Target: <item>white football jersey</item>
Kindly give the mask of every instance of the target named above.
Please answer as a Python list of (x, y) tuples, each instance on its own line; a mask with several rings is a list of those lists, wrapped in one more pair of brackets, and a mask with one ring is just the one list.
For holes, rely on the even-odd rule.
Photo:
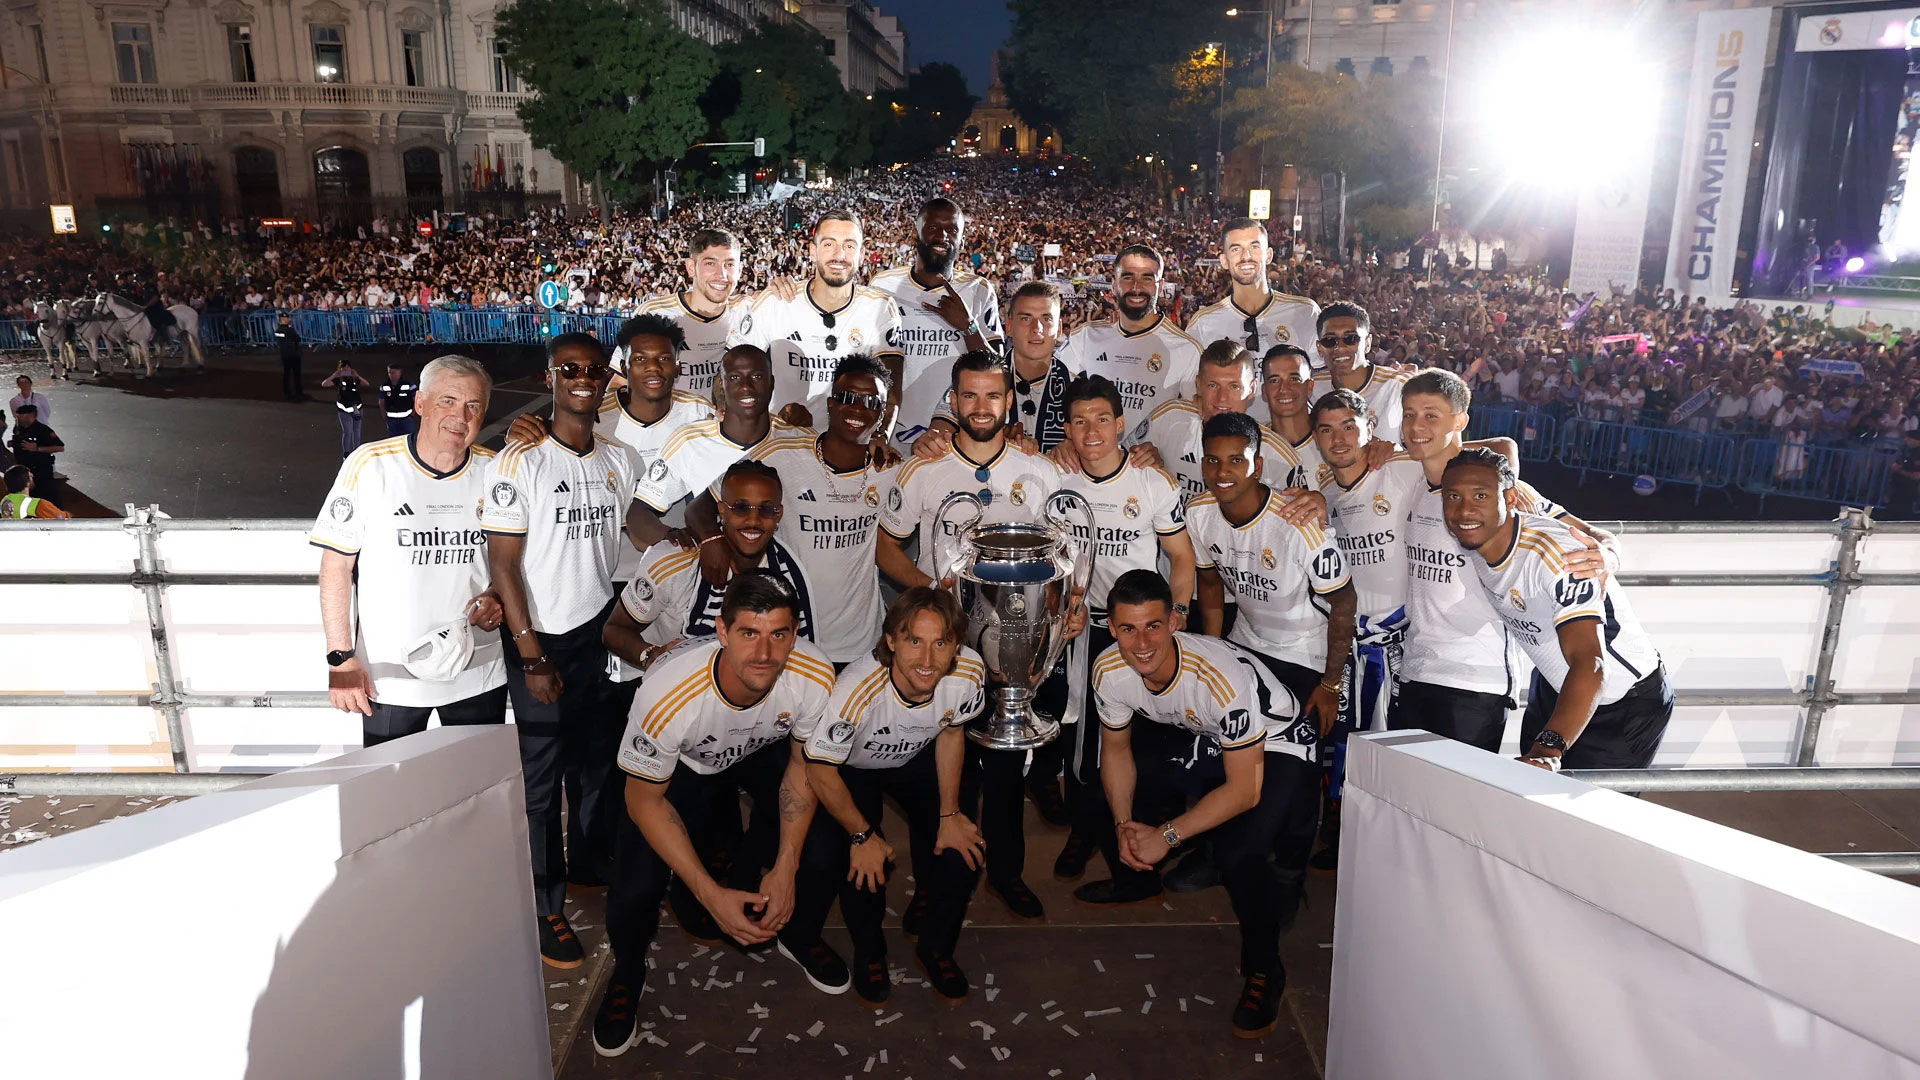
[[(1246, 326), (1249, 315), (1235, 304), (1229, 291), (1228, 296), (1195, 312), (1188, 322), (1185, 332), (1204, 349), (1216, 340), (1229, 339), (1249, 349), (1257, 361), (1276, 343), (1296, 344), (1313, 356), (1319, 305), (1307, 297), (1275, 292), (1269, 294), (1266, 304), (1253, 316), (1257, 330), (1257, 346), (1250, 343)], [(1247, 410), (1263, 423), (1269, 420), (1266, 402), (1256, 397)]]
[(1158, 316), (1151, 327), (1129, 333), (1113, 321), (1104, 320), (1087, 324), (1070, 335), (1058, 353), (1068, 368), (1076, 374), (1101, 375), (1115, 382), (1125, 407), (1125, 437), (1128, 444), (1146, 441), (1151, 412), (1166, 400), (1190, 396), (1194, 390), (1201, 347), (1166, 316)]
[[(644, 476), (653, 461), (659, 458), (662, 449), (669, 438), (687, 426), (715, 415), (713, 408), (704, 398), (676, 387), (668, 412), (659, 420), (649, 424), (635, 419), (624, 408), (621, 398), (624, 389), (607, 393), (600, 407), (595, 427), (596, 437), (615, 439), (633, 450), (638, 460), (638, 476)], [(614, 581), (629, 581), (637, 570), (639, 554), (630, 544), (621, 550)], [(661, 516), (673, 528), (684, 527), (685, 506), (676, 504)]]
[(1557, 690), (1562, 689), (1569, 667), (1557, 638), (1557, 628), (1573, 621), (1590, 619), (1602, 623), (1604, 682), (1597, 705), (1618, 702), (1636, 683), (1659, 667), (1662, 658), (1630, 608), (1623, 585), (1613, 579), (1603, 587), (1596, 581), (1574, 577), (1569, 571), (1564, 556), (1586, 548), (1560, 520), (1522, 513), (1511, 548), (1496, 563), (1473, 559), (1476, 574), (1509, 632), (1543, 677)]
[(804, 729), (796, 725), (792, 736), (804, 744), (803, 752), (808, 761), (846, 765), (853, 768), (878, 769), (897, 767), (915, 757), (946, 728), (964, 725), (984, 710), (986, 673), (980, 656), (964, 646), (956, 656), (953, 670), (938, 682), (930, 699), (916, 704), (906, 700), (893, 682), (889, 668), (871, 655), (853, 662), (838, 675), (827, 707), (820, 721)]
[[(987, 503), (980, 520), (988, 524), (1040, 521), (1046, 500), (1062, 486), (1062, 472), (1049, 460), (1006, 443), (991, 461), (981, 465), (964, 458), (955, 447), (936, 459), (915, 458), (900, 467), (894, 487), (883, 493), (880, 526), (903, 543), (932, 522), (946, 496), (964, 490), (984, 496)], [(920, 537), (918, 568), (935, 577), (934, 544), (930, 533)], [(958, 534), (949, 521), (948, 537)], [(983, 469), (987, 479), (979, 479)]]
[[(1163, 403), (1151, 414), (1147, 441), (1153, 444), (1178, 480), (1186, 497), (1190, 499), (1206, 491), (1201, 469), (1203, 421), (1196, 404), (1188, 397)], [(1307, 486), (1309, 474), (1303, 470), (1292, 448), (1275, 432), (1263, 425), (1261, 429), (1262, 443), (1259, 454), (1263, 480), (1276, 489)]]
[(639, 475), (635, 490), (635, 497), (663, 515), (683, 500), (715, 485), (729, 467), (757, 448), (783, 439), (804, 438), (807, 429), (788, 425), (776, 417), (770, 419), (769, 429), (759, 442), (747, 445), (736, 444), (722, 432), (720, 419), (711, 417), (690, 423), (668, 436), (657, 455)]
[(784, 511), (775, 535), (799, 563), (818, 596), (833, 598), (832, 617), (815, 622), (814, 643), (835, 663), (846, 663), (870, 651), (879, 638), (885, 613), (876, 560), (877, 531), (883, 497), (892, 488), (898, 467), (875, 471), (870, 464), (847, 474), (835, 471), (820, 457), (817, 438), (796, 437), (763, 443), (748, 455), (774, 468), (782, 479)]
[[(663, 540), (649, 548), (641, 557), (640, 573), (627, 583), (621, 594), (621, 604), (635, 621), (646, 627), (641, 637), (653, 644), (669, 644), (679, 639), (715, 637), (727, 583), (711, 586), (700, 571), (698, 554)], [(813, 589), (791, 554), (775, 540), (762, 555), (755, 568), (769, 570), (787, 582), (800, 602), (796, 614), (798, 636), (814, 641)]]
[(782, 301), (770, 291), (761, 292), (728, 340), (729, 347), (744, 343), (761, 347), (771, 355), (774, 377), (771, 409), (775, 412), (794, 402), (805, 406), (816, 423), (824, 424), (826, 403), (831, 387), (833, 369), (843, 357), (857, 353), (900, 353), (901, 316), (899, 306), (885, 293), (869, 286), (855, 285), (851, 300), (838, 311), (827, 312), (818, 307), (805, 289), (791, 301)]
[[(922, 289), (907, 267), (897, 267), (873, 275), (871, 286), (889, 295), (897, 304), (901, 318), (900, 349), (904, 357), (900, 405), (893, 437), (903, 455), (945, 405), (951, 381), (952, 361), (967, 350), (963, 333), (953, 328), (941, 315), (926, 308), (945, 295), (945, 288)], [(955, 267), (951, 274), (952, 285), (984, 339), (994, 348), (1004, 337), (1001, 327), (998, 293), (991, 281)], [(815, 413), (816, 424), (824, 424), (825, 416)]]
[(816, 725), (832, 690), (834, 673), (831, 665), (805, 641), (795, 642), (782, 672), (758, 703), (737, 707), (721, 691), (716, 674), (723, 646), (716, 639), (676, 648), (656, 662), (634, 697), (616, 763), (628, 774), (657, 783), (669, 782), (678, 763), (701, 775), (719, 774), (765, 746), (786, 740), (796, 727)]
[(465, 670), (448, 682), (416, 679), (404, 667), (408, 651), (422, 636), (463, 616), (471, 599), (488, 588), (490, 576), (479, 513), (493, 451), (475, 445), (459, 469), (437, 474), (418, 459), (407, 436), (363, 445), (345, 460), (309, 536), (313, 544), (357, 559), (355, 648), (372, 677), (376, 700), (395, 705), (424, 708), (459, 701), (505, 683), (500, 637), (475, 631), (475, 654)]
[(1416, 499), (1428, 486), (1423, 466), (1399, 453), (1380, 468), (1366, 470), (1349, 488), (1333, 477), (1330, 469), (1321, 490), (1326, 499), (1329, 524), (1348, 567), (1356, 592), (1359, 636), (1405, 625), (1408, 586), (1407, 517)]
[(1188, 502), (1188, 528), (1199, 568), (1216, 568), (1240, 609), (1229, 640), (1298, 666), (1319, 670), (1325, 668), (1329, 609), (1322, 597), (1350, 583), (1348, 568), (1331, 535), (1312, 523), (1295, 525), (1282, 518), (1282, 496), (1274, 490), (1260, 513), (1243, 526), (1232, 526), (1224, 519), (1215, 496), (1209, 493)]
[(1136, 712), (1150, 719), (1206, 738), (1226, 751), (1264, 743), (1265, 750), (1312, 760), (1318, 734), (1312, 722), (1302, 717), (1297, 701), (1267, 666), (1228, 641), (1185, 632), (1174, 632), (1180, 663), (1175, 679), (1163, 690), (1154, 693), (1126, 662), (1117, 645), (1107, 647), (1094, 662), (1092, 684), (1101, 724), (1112, 729), (1127, 728)]
[[(1415, 495), (1406, 524), (1409, 579), (1407, 601), (1408, 624), (1403, 641), (1399, 676), (1403, 680), (1510, 697), (1516, 696), (1517, 651), (1468, 560), (1481, 561), (1461, 547), (1445, 525), (1439, 485), (1427, 484)], [(1557, 518), (1565, 512), (1522, 481), (1519, 486), (1535, 500), (1539, 513)]]
[(729, 298), (721, 315), (710, 318), (696, 313), (686, 303), (683, 291), (652, 297), (641, 304), (635, 314), (657, 314), (669, 318), (681, 328), (687, 339), (687, 349), (680, 354), (680, 368), (675, 387), (708, 401), (731, 335), (737, 331), (752, 304), (746, 296), (737, 294)]
[(623, 525), (633, 496), (637, 466), (634, 452), (615, 440), (596, 437), (589, 452), (580, 454), (550, 436), (533, 445), (511, 445), (494, 459), (480, 520), (487, 533), (526, 537), (520, 566), (534, 629), (554, 635), (576, 628), (600, 612), (614, 594), (612, 583), (621, 548), (631, 546)]
[[(1104, 478), (1079, 473), (1064, 478), (1062, 486), (1084, 495), (1092, 509), (1097, 537), (1092, 574), (1086, 600), (1092, 608), (1105, 610), (1110, 589), (1119, 576), (1133, 569), (1158, 569), (1160, 555), (1159, 538), (1179, 535), (1186, 531), (1180, 482), (1164, 469), (1135, 467), (1124, 455), (1120, 470)], [(1074, 525), (1075, 534), (1083, 534), (1082, 526)]]
[[(1405, 382), (1415, 373), (1410, 371), (1386, 371), (1369, 364), (1367, 380), (1358, 391), (1368, 405), (1373, 417), (1375, 438), (1398, 444), (1401, 440), (1402, 412), (1401, 392)], [(1311, 396), (1314, 401), (1334, 388), (1330, 371), (1320, 367), (1315, 373)]]

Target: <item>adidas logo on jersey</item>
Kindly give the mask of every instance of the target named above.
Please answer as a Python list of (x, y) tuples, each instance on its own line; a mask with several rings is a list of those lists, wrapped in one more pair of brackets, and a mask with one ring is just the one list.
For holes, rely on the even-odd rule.
[(570, 484), (566, 480), (562, 480), (554, 489), (554, 493), (558, 494), (569, 493), (571, 492)]
[(394, 516), (415, 516), (415, 511), (411, 508), (410, 504), (404, 503), (394, 512)]
[(1190, 452), (1181, 458), (1182, 461), (1189, 464), (1197, 464), (1196, 454)]
[(788, 336), (787, 340), (796, 343), (802, 343), (803, 339), (802, 334), (798, 331), (794, 331)]
[(796, 497), (800, 500), (805, 501), (817, 501), (816, 497), (810, 489), (802, 492)]

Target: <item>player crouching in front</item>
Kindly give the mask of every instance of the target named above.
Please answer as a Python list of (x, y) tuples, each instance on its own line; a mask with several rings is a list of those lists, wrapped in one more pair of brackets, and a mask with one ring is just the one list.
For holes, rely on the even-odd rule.
[(985, 706), (985, 668), (979, 654), (960, 645), (968, 620), (952, 594), (921, 586), (905, 590), (886, 613), (881, 640), (871, 655), (855, 661), (839, 674), (826, 712), (815, 726), (794, 729), (793, 739), (803, 744), (809, 783), (823, 813), (815, 813), (803, 853), (794, 916), (786, 939), (804, 944), (817, 941), (836, 893), (854, 946), (851, 980), (860, 1001), (876, 1009), (886, 1004), (891, 986), (882, 927), (890, 865), (897, 853), (880, 832), (883, 796), (891, 796), (905, 813), (918, 904), (925, 903), (915, 953), (932, 989), (950, 1005), (965, 999), (970, 984), (952, 957), (983, 856), (980, 830), (960, 809), (960, 782), (966, 751), (965, 727)]
[[(1270, 857), (1277, 837), (1296, 814), (1313, 814), (1319, 771), (1313, 760), (1316, 731), (1283, 683), (1249, 653), (1223, 640), (1173, 630), (1172, 590), (1157, 572), (1141, 569), (1122, 574), (1109, 593), (1109, 624), (1115, 643), (1095, 661), (1093, 689), (1102, 726), (1102, 779), (1116, 823), (1122, 861), (1133, 871), (1149, 872), (1176, 847), (1202, 833), (1211, 835), (1219, 872), (1239, 922), (1241, 938), (1240, 970), (1246, 982), (1230, 1021), (1237, 1037), (1260, 1038), (1275, 1028), (1286, 975), (1278, 952), (1283, 910), (1281, 879)], [(1133, 754), (1131, 724), (1135, 715), (1213, 740), (1222, 752), (1187, 770), (1156, 754)], [(1132, 820), (1132, 814), (1193, 799), (1191, 809), (1159, 822)]]

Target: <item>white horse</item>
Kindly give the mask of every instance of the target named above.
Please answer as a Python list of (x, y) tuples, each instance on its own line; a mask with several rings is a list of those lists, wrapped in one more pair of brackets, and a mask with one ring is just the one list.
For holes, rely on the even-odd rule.
[[(143, 309), (117, 294), (103, 291), (95, 301), (96, 310), (109, 314), (113, 321), (113, 335), (126, 344), (130, 354), (140, 360), (146, 375), (153, 375), (156, 365), (154, 346), (163, 343), (156, 340), (153, 327)], [(183, 354), (201, 371), (205, 370), (204, 356), (199, 343), (199, 320), (197, 311), (184, 304), (171, 304), (167, 309), (174, 319), (183, 342)]]
[[(117, 336), (117, 324), (111, 315), (96, 311), (94, 300), (78, 299), (68, 302), (73, 316), (74, 337), (77, 344), (87, 346), (96, 377), (104, 373), (102, 356), (103, 350), (110, 358), (115, 345), (125, 350), (126, 342)], [(128, 369), (132, 366), (129, 352)]]
[(77, 352), (74, 346), (74, 328), (70, 306), (65, 300), (49, 303), (43, 299), (33, 303), (33, 314), (37, 321), (36, 336), (46, 353), (52, 379), (71, 378), (71, 370), (77, 366)]

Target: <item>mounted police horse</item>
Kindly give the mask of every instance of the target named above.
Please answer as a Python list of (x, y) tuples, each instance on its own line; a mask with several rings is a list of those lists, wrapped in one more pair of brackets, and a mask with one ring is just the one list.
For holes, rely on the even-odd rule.
[(43, 299), (33, 302), (33, 312), (37, 323), (36, 336), (47, 356), (52, 379), (71, 378), (71, 370), (77, 366), (75, 326), (70, 305), (64, 300), (50, 303)]
[(95, 301), (95, 310), (111, 318), (110, 336), (126, 345), (130, 356), (140, 360), (146, 375), (152, 375), (157, 368), (154, 346), (166, 343), (177, 331), (183, 352), (183, 366), (188, 358), (200, 372), (205, 370), (204, 356), (199, 341), (199, 316), (195, 310), (184, 304), (170, 304), (165, 310), (172, 318), (175, 325), (163, 331), (157, 330), (147, 310), (115, 293), (103, 291)]

